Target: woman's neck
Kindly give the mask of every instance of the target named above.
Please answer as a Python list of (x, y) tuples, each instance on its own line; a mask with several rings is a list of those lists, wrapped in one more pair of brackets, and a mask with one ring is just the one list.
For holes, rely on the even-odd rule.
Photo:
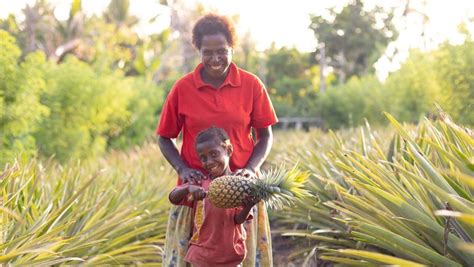
[(203, 69), (202, 68), (200, 72), (202, 80), (206, 83), (211, 85), (215, 88), (218, 89), (224, 82), (227, 76), (228, 72), (228, 71), (222, 76), (217, 78), (209, 76), (205, 70)]

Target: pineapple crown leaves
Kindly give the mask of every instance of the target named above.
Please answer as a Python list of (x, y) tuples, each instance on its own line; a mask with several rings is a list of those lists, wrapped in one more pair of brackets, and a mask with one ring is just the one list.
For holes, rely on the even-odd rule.
[(306, 171), (302, 171), (298, 169), (298, 163), (292, 169), (288, 171), (282, 166), (277, 168), (273, 168), (268, 171), (263, 173), (262, 178), (256, 181), (265, 189), (261, 192), (260, 196), (270, 208), (280, 209), (284, 206), (291, 206), (296, 199), (301, 199), (311, 195), (308, 190), (306, 190), (304, 186), (310, 175), (310, 173)]

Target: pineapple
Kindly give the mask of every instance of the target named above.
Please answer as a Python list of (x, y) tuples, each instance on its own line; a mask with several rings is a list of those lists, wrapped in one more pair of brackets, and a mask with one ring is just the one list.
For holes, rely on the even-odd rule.
[(266, 205), (272, 208), (281, 208), (286, 205), (290, 205), (295, 200), (309, 195), (309, 192), (303, 188), (305, 183), (309, 176), (309, 173), (299, 171), (296, 166), (289, 171), (285, 171), (283, 168), (273, 169), (268, 172), (264, 173), (260, 179), (246, 178), (242, 176), (227, 175), (216, 178), (210, 183), (206, 197), (217, 207), (222, 208), (231, 208), (241, 206), (248, 195), (255, 196), (264, 201)]

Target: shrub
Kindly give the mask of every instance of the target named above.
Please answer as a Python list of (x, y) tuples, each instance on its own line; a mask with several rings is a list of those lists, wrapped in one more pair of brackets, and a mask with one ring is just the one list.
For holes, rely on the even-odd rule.
[(0, 137), (0, 167), (4, 164), (20, 154), (26, 157), (36, 155), (36, 149), (37, 141), (34, 136), (34, 132), (39, 128), (42, 121), (49, 112), (49, 108), (40, 102), (40, 96), (46, 89), (45, 83), (42, 70), (46, 65), (44, 54), (40, 52), (29, 54), (22, 63), (20, 57), (21, 52), (15, 44), (15, 40), (11, 35), (0, 29)]

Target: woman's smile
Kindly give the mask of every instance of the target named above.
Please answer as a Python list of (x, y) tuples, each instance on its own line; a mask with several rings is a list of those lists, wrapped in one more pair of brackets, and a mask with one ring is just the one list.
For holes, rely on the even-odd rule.
[(229, 46), (224, 35), (220, 34), (214, 34), (212, 35), (207, 35), (203, 37), (200, 51), (201, 53), (201, 60), (204, 66), (204, 69), (209, 77), (207, 78), (216, 79), (221, 79), (226, 76), (230, 65), (232, 60), (232, 50)]

